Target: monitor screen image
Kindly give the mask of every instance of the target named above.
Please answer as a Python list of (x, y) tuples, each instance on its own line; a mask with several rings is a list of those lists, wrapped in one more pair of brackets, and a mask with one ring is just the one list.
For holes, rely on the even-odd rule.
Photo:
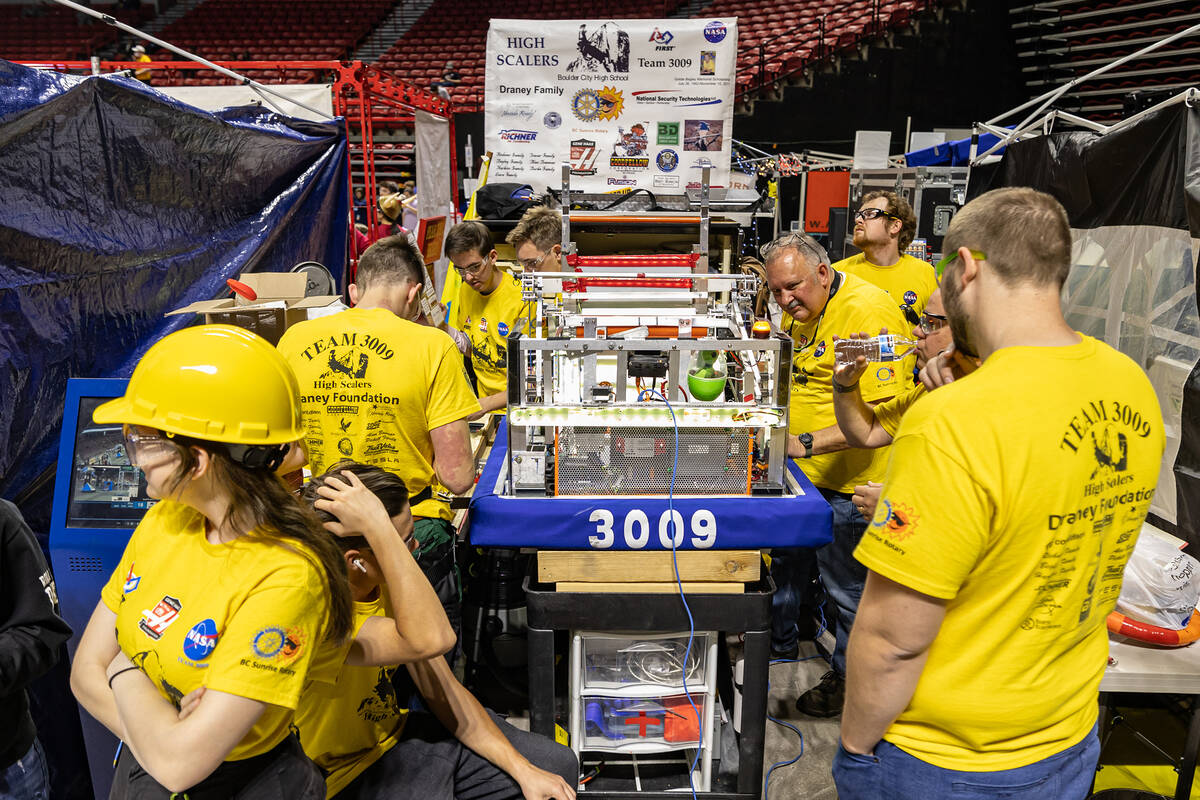
[(69, 507), (67, 511), (66, 526), (72, 528), (134, 528), (155, 501), (147, 496), (145, 479), (141, 470), (130, 464), (120, 424), (97, 424), (93, 422), (93, 412), (101, 404), (112, 398), (81, 397), (79, 403), (74, 441)]

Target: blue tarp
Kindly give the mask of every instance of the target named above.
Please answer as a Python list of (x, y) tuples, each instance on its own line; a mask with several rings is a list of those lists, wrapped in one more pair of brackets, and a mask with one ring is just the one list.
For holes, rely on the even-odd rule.
[[(905, 154), (906, 164), (911, 167), (920, 166), (967, 166), (969, 162), (971, 138), (967, 137), (911, 152)], [(979, 136), (978, 154), (986, 152), (1000, 140), (996, 135), (985, 133)], [(993, 155), (1000, 155), (1004, 153), (1003, 147)]]
[[(281, 116), (256, 105), (211, 113), (192, 108), (127, 77), (76, 77), (40, 71), (0, 60), (0, 345), (0, 497), (18, 497), (53, 463), (67, 377), (126, 377), (149, 345), (170, 331), (195, 321), (185, 316), (164, 318), (163, 313), (195, 301), (227, 296), (225, 280), (246, 271), (285, 271), (308, 259), (344, 270), (349, 206), (345, 139), (340, 121), (314, 122)], [(23, 509), (32, 523), (49, 509), (24, 497)]]
[[(471, 498), (470, 535), (471, 545), (552, 549), (671, 550), (672, 532), (668, 497), (662, 496), (545, 497), (516, 497), (497, 495), (495, 490), (507, 453), (507, 428), (503, 422)], [(790, 458), (787, 465), (804, 493), (796, 497), (744, 496), (677, 496), (672, 500), (677, 522), (682, 528), (682, 536), (675, 532), (677, 550), (715, 549), (755, 549), (765, 547), (819, 547), (832, 541), (832, 513), (829, 505)]]

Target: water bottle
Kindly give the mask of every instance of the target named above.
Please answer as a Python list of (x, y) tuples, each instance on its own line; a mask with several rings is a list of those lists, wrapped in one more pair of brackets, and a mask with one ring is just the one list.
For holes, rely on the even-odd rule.
[(912, 351), (918, 342), (892, 334), (885, 334), (867, 339), (838, 339), (835, 344), (835, 365), (840, 366), (855, 363), (859, 355), (865, 356), (866, 360), (872, 363), (892, 361), (902, 359)]

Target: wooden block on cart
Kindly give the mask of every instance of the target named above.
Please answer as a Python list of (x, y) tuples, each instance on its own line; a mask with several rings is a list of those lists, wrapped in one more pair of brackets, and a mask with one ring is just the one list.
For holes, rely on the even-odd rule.
[[(679, 592), (679, 586), (674, 582), (596, 582), (562, 581), (556, 583), (556, 591), (566, 593), (608, 593), (631, 594), (675, 594)], [(744, 583), (728, 581), (720, 582), (693, 582), (683, 581), (682, 586), (684, 594), (725, 594), (744, 593)]]
[[(580, 582), (647, 583), (676, 581), (671, 551), (634, 551), (630, 552), (564, 551), (542, 550), (538, 552), (538, 580), (543, 583)], [(676, 551), (680, 579), (685, 582), (724, 582), (749, 583), (759, 580), (762, 559), (759, 550), (714, 550), (710, 551)]]

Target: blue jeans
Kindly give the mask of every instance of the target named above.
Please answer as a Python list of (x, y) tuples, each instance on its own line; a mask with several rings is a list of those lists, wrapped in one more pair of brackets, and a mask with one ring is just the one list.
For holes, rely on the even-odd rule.
[(0, 800), (46, 800), (49, 796), (49, 785), (48, 770), (43, 750), (36, 737), (32, 745), (25, 755), (0, 773)]
[(886, 741), (878, 742), (873, 756), (850, 754), (839, 744), (833, 763), (833, 775), (840, 800), (928, 800), (933, 797), (956, 800), (1082, 800), (1090, 795), (1100, 750), (1096, 727), (1081, 742), (1061, 752), (1024, 767), (988, 772), (972, 772), (943, 769), (918, 759)]
[(852, 496), (825, 489), (818, 489), (830, 505), (833, 513), (831, 543), (817, 550), (816, 556), (823, 584), (836, 609), (833, 622), (836, 644), (831, 663), (837, 674), (844, 677), (846, 673), (846, 649), (849, 636), (864, 589), (867, 572), (866, 567), (854, 558), (853, 553), (863, 536), (868, 522), (853, 505)]
[(777, 588), (772, 598), (771, 637), (771, 648), (776, 652), (787, 652), (798, 644), (799, 636), (798, 618), (802, 605), (811, 600), (807, 595), (811, 579), (816, 570), (815, 552), (809, 548), (772, 548), (770, 572)]

